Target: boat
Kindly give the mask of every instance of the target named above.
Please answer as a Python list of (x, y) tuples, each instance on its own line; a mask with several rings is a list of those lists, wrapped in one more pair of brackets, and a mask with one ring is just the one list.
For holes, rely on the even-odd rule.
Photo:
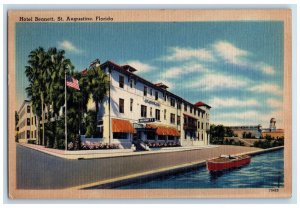
[(209, 160), (206, 161), (207, 169), (210, 171), (221, 171), (227, 169), (239, 167), (250, 163), (251, 159), (252, 158), (248, 155), (237, 156), (225, 155), (221, 155), (220, 157)]

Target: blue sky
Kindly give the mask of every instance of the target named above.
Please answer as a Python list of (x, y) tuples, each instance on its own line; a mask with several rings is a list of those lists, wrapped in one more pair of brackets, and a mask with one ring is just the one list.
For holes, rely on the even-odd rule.
[(103, 62), (110, 59), (120, 65), (129, 64), (138, 69), (137, 73), (143, 77), (155, 83), (162, 81), (169, 86), (170, 91), (192, 102), (202, 101), (212, 106), (211, 113), (211, 122), (216, 124), (233, 125), (250, 125), (261, 124), (266, 128), (271, 117), (277, 118), (277, 127), (282, 127), (283, 83), (283, 23), (271, 21), (244, 21), (240, 22), (195, 22), (109, 23), (16, 23), (16, 59), (17, 101), (19, 106), (26, 97), (25, 90), (27, 83), (24, 73), (28, 55), (30, 51), (40, 46), (45, 48), (54, 47), (65, 50), (67, 57), (71, 59), (75, 67), (79, 71), (87, 67), (92, 60), (98, 58)]

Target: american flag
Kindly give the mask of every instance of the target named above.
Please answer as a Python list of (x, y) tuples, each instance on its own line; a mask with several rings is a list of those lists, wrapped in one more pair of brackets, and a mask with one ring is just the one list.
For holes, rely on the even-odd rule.
[(78, 80), (70, 76), (67, 76), (66, 79), (66, 85), (69, 87), (73, 88), (77, 90), (80, 90), (78, 82)]

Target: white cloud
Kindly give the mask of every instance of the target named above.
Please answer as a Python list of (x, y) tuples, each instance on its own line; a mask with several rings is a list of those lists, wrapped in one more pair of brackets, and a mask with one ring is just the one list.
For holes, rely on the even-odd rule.
[(231, 118), (238, 119), (244, 119), (256, 117), (259, 117), (259, 112), (253, 110), (251, 111), (247, 111), (241, 112), (235, 111), (237, 112), (230, 112), (218, 114), (216, 117), (219, 118), (229, 118), (233, 119)]
[(185, 64), (184, 64), (174, 67), (172, 67), (166, 70), (165, 75), (166, 77), (171, 78), (176, 78), (180, 76), (181, 75), (190, 73), (194, 73), (208, 71), (203, 65), (198, 63), (193, 63), (189, 62)]
[(253, 99), (242, 100), (237, 98), (223, 98), (215, 97), (208, 102), (211, 104), (209, 105), (214, 106), (214, 108), (221, 108), (236, 107), (245, 107), (260, 106), (259, 102), (257, 100)]
[(169, 47), (170, 54), (164, 57), (163, 56), (163, 60), (172, 61), (184, 61), (193, 59), (200, 60), (209, 61), (213, 61), (214, 59), (214, 57), (212, 53), (209, 49), (204, 48), (200, 48), (196, 49), (190, 48), (171, 47), (170, 49)]
[(260, 93), (267, 93), (276, 95), (281, 96), (283, 92), (283, 89), (281, 88), (277, 85), (276, 84), (262, 83), (263, 84), (258, 84), (253, 86), (250, 88), (249, 89), (250, 91)]
[(230, 89), (235, 89), (245, 87), (249, 84), (249, 80), (238, 77), (231, 76), (227, 75), (210, 73), (211, 74), (206, 74), (198, 78), (193, 80), (189, 85), (188, 83), (186, 87), (195, 89), (196, 88), (203, 90), (211, 90)]
[(82, 53), (82, 50), (81, 50), (74, 45), (74, 44), (67, 40), (65, 40), (61, 42), (58, 42), (59, 47), (60, 47), (67, 51), (74, 53)]
[(276, 99), (272, 99), (271, 97), (270, 99), (266, 99), (268, 100), (266, 101), (269, 106), (276, 108), (283, 108), (283, 104), (282, 100)]
[(248, 57), (252, 54), (249, 51), (239, 48), (233, 44), (225, 40), (221, 40), (214, 43), (205, 48), (195, 48), (173, 47), (169, 48), (169, 53), (158, 60), (175, 61), (182, 62), (187, 61), (194, 60), (202, 62), (204, 61), (224, 63), (224, 62), (242, 67), (241, 69), (245, 69), (259, 71), (265, 74), (270, 75), (274, 75), (275, 71), (273, 67), (263, 62), (251, 61)]
[(142, 61), (136, 60), (129, 60), (131, 61), (127, 61), (126, 65), (127, 64), (131, 66), (136, 69), (137, 69), (137, 73), (145, 73), (150, 72), (150, 71), (155, 69), (156, 68), (148, 64), (144, 63), (140, 62)]
[(264, 66), (261, 67), (262, 72), (266, 74), (273, 75), (275, 74), (275, 71), (273, 67), (268, 65)]
[(247, 62), (242, 59), (244, 58), (250, 54), (248, 51), (238, 48), (234, 45), (233, 44), (226, 41), (219, 41), (213, 44), (214, 51), (215, 50), (219, 56), (229, 63), (238, 65), (243, 66), (247, 65)]
[(276, 118), (276, 124), (277, 128), (283, 128), (283, 111), (284, 110), (281, 109), (270, 112), (261, 112), (252, 110), (250, 111), (246, 110), (242, 112), (224, 112), (217, 114), (211, 113), (212, 118), (211, 122), (215, 124), (221, 124), (229, 126), (238, 125), (256, 125), (261, 124), (263, 128), (268, 128), (269, 124), (271, 118)]

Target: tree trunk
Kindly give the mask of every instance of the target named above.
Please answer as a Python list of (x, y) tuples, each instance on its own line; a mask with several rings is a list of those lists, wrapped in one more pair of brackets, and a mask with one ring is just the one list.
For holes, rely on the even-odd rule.
[(98, 100), (95, 100), (95, 107), (96, 113), (96, 117), (98, 117), (99, 105), (99, 104)]
[(42, 109), (41, 107), (42, 111), (42, 127), (43, 131), (42, 136), (42, 145), (45, 145), (45, 141), (44, 134), (45, 131), (44, 126), (45, 120), (44, 115), (45, 117), (44, 112), (44, 100), (43, 93), (41, 93), (41, 105)]
[[(51, 123), (50, 118), (51, 113), (50, 110), (50, 104), (48, 104), (47, 107), (47, 122), (48, 126), (51, 130), (52, 132), (53, 128), (52, 130), (52, 125), (49, 123)], [(46, 146), (49, 147), (53, 147), (53, 138), (49, 138), (48, 136), (46, 143)]]
[(40, 135), (40, 119), (37, 115), (37, 141), (40, 146), (41, 143), (41, 141), (40, 138), (41, 140)]

